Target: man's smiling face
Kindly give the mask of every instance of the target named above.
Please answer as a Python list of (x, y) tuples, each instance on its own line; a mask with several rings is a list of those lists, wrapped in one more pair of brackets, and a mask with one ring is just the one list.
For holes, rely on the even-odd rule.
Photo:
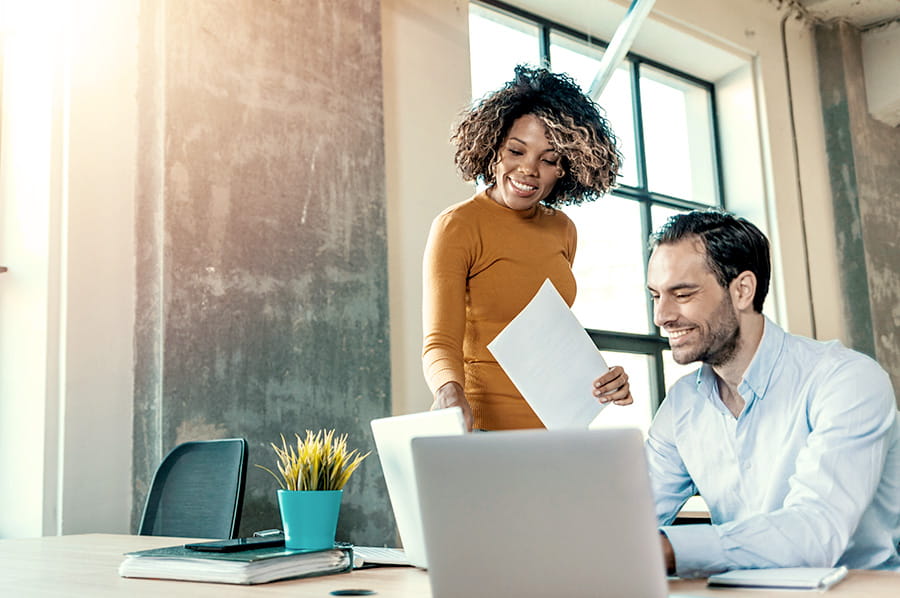
[(722, 287), (707, 264), (705, 247), (697, 237), (690, 237), (677, 242), (662, 244), (655, 248), (648, 265), (647, 285), (654, 302), (654, 322), (667, 332), (674, 359), (679, 365), (699, 361), (715, 366), (726, 364), (734, 356), (740, 337), (739, 321), (728, 290)]

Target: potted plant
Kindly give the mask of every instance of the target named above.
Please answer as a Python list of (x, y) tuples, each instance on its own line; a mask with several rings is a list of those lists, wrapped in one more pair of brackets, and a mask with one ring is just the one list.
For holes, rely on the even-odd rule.
[(274, 476), (280, 485), (277, 495), (285, 538), (285, 546), (290, 549), (319, 550), (333, 547), (343, 489), (352, 474), (370, 453), (362, 455), (356, 450), (347, 450), (347, 434), (336, 437), (334, 430), (313, 432), (307, 429), (305, 439), (296, 434), (296, 446), (288, 445), (283, 434), (281, 447), (271, 443), (276, 455), (278, 474), (265, 466), (256, 465)]

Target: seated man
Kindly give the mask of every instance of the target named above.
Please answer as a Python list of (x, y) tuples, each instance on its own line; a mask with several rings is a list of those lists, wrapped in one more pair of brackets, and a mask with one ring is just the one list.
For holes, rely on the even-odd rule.
[[(647, 283), (655, 305), (655, 323), (667, 332), (676, 363), (702, 362), (699, 370), (673, 383), (653, 422), (647, 443), (647, 454), (668, 571), (682, 577), (703, 576), (731, 569), (807, 566), (900, 570), (900, 435), (897, 406), (889, 377), (875, 361), (836, 342), (821, 342), (787, 333), (761, 313), (770, 278), (768, 239), (751, 223), (721, 212), (709, 211), (674, 215), (654, 236)], [(712, 525), (670, 525), (684, 502), (698, 491), (709, 506)]]

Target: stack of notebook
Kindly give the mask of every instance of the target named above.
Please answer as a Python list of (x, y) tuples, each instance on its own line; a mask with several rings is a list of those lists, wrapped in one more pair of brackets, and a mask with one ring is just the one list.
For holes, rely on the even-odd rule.
[(181, 545), (128, 553), (119, 568), (119, 574), (124, 577), (130, 577), (241, 584), (258, 584), (284, 579), (323, 575), (350, 571), (353, 565), (353, 551), (350, 545), (340, 545), (332, 549), (313, 551), (288, 550), (283, 547), (271, 547), (235, 552), (202, 552), (188, 549)]

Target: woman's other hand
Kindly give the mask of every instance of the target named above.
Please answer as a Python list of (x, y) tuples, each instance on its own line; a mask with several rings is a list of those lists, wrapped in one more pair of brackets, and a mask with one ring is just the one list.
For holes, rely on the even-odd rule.
[(471, 408), (461, 386), (455, 382), (447, 382), (437, 390), (431, 408), (433, 410), (455, 407), (460, 407), (463, 416), (467, 431), (471, 432), (473, 423), (473, 418)]
[(600, 403), (607, 403), (612, 402), (617, 405), (628, 405), (633, 403), (633, 398), (631, 392), (627, 374), (621, 366), (614, 366), (607, 372), (595, 380), (593, 386), (593, 395), (598, 399)]

